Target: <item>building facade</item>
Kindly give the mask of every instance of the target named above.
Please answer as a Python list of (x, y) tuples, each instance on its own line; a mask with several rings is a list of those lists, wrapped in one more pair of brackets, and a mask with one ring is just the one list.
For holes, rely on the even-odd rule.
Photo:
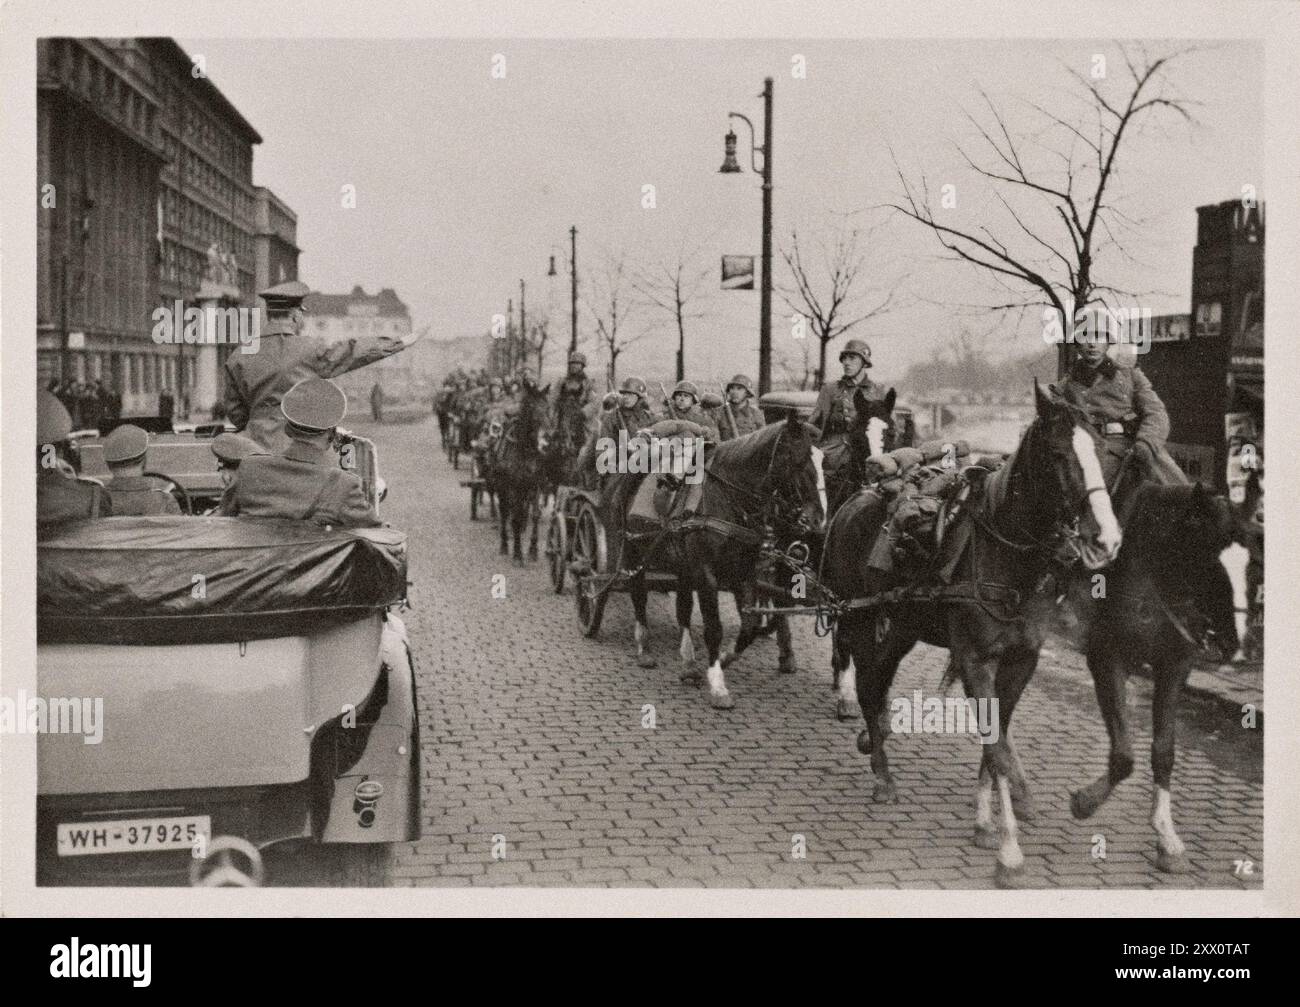
[[(166, 160), (160, 125), (162, 106), (157, 82), (138, 42), (55, 38), (37, 40), (37, 157), (38, 161), (37, 350), (38, 376), (41, 383), (101, 380), (128, 395), (157, 380), (151, 314), (159, 302), (159, 251), (157, 213), (160, 169)], [(141, 404), (129, 399), (123, 409)], [(122, 59), (127, 51), (140, 58)]]
[(1250, 445), (1247, 464), (1262, 467), (1264, 430), (1263, 385), (1264, 207), (1235, 200), (1198, 208), (1197, 242), (1194, 252), (1190, 314), (1155, 318), (1151, 351), (1139, 361), (1169, 410), (1171, 422), (1170, 450), (1189, 475), (1217, 488), (1238, 494), (1246, 476), (1241, 464), (1243, 446)]
[(260, 186), (255, 189), (254, 238), (255, 290), (261, 290), (274, 285), (298, 279), (298, 258), (300, 251), (296, 243), (297, 215), (268, 188)]
[[(88, 39), (51, 38), (38, 41), (38, 170), (42, 188), (38, 204), (38, 372), (42, 381), (101, 379), (122, 396), (122, 416), (157, 416), (163, 394), (172, 396), (176, 416), (206, 417), (220, 398), (220, 366), (232, 346), (155, 341), (156, 310), (207, 306), (257, 308), (258, 191), (252, 183), (253, 148), (262, 138), (179, 45), (170, 38)], [(296, 218), (283, 202), (267, 191), (267, 270), (297, 274)]]

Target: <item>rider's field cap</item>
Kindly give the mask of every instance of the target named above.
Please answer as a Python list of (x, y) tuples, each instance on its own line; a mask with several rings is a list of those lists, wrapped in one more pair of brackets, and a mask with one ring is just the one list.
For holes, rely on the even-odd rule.
[(72, 429), (72, 423), (70, 415), (60, 400), (51, 392), (45, 389), (39, 389), (37, 407), (37, 446), (67, 441)]
[(148, 447), (148, 435), (145, 430), (132, 424), (124, 424), (115, 428), (107, 437), (104, 442), (103, 454), (105, 462), (110, 464), (131, 462), (144, 457)]
[(310, 291), (310, 287), (296, 279), (267, 288), (259, 292), (259, 296), (265, 301), (268, 310), (286, 310), (300, 306)]
[(295, 384), (284, 396), (281, 402), (281, 410), (287, 421), (294, 426), (305, 431), (316, 433), (327, 431), (337, 426), (346, 413), (346, 396), (340, 387), (330, 380), (318, 377), (309, 377)]
[(267, 450), (250, 438), (242, 434), (229, 432), (225, 432), (214, 438), (210, 446), (213, 453), (221, 464), (228, 465), (238, 465), (245, 457), (255, 454), (265, 454)]
[(851, 339), (845, 345), (839, 355), (841, 362), (845, 356), (851, 354), (858, 355), (863, 361), (866, 367), (871, 367), (871, 352), (869, 347), (865, 341), (858, 339)]

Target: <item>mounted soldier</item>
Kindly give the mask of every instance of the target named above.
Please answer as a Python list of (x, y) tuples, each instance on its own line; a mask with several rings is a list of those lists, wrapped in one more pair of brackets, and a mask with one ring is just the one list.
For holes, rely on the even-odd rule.
[(720, 440), (718, 426), (713, 417), (700, 406), (700, 398), (697, 386), (692, 382), (684, 380), (675, 385), (670, 399), (665, 402), (661, 418), (686, 421), (697, 424), (707, 431), (707, 438), (715, 443)]
[(844, 373), (835, 383), (824, 383), (809, 421), (821, 430), (820, 444), (832, 440), (841, 440), (852, 425), (855, 414), (854, 397), (859, 388), (868, 400), (884, 400), (888, 389), (871, 381), (866, 372), (872, 367), (870, 348), (864, 340), (852, 339), (847, 342), (838, 357)]
[(1105, 448), (1099, 455), (1105, 481), (1115, 499), (1115, 506), (1122, 525), (1126, 518), (1132, 489), (1144, 481), (1170, 485), (1186, 484), (1188, 480), (1165, 447), (1171, 425), (1166, 409), (1148, 379), (1136, 364), (1121, 364), (1108, 355), (1106, 341), (1096, 339), (1079, 343), (1076, 356), (1058, 389), (1061, 396), (1085, 409), (1091, 423), (1104, 438)]
[(761, 429), (766, 423), (762, 413), (753, 403), (754, 394), (752, 381), (745, 375), (737, 373), (725, 387), (725, 400), (722, 405), (710, 411), (718, 428), (721, 440), (726, 441)]
[(557, 387), (552, 408), (551, 422), (561, 443), (561, 450), (570, 457), (576, 454), (581, 447), (586, 434), (586, 427), (591, 405), (596, 398), (593, 380), (584, 373), (588, 358), (580, 352), (575, 351), (569, 355), (567, 374)]

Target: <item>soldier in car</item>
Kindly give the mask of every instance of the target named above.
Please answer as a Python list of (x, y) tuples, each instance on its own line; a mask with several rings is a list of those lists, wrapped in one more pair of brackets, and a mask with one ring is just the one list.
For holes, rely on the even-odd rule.
[(302, 304), (310, 289), (302, 282), (292, 281), (262, 291), (260, 295), (266, 304), (266, 318), (256, 353), (232, 352), (226, 361), (224, 403), (228, 420), (268, 450), (281, 453), (290, 444), (279, 405), (282, 397), (292, 386), (308, 377), (331, 378), (382, 359), (413, 345), (421, 336), (411, 333), (401, 336), (361, 336), (332, 341), (304, 333), (306, 314)]
[(226, 499), (240, 464), (245, 457), (257, 454), (267, 454), (266, 450), (249, 438), (239, 433), (225, 432), (214, 438), (210, 447), (217, 460), (218, 472), (223, 488), (222, 500), (212, 512), (227, 513)]
[(223, 513), (247, 517), (275, 517), (308, 520), (318, 524), (345, 527), (373, 527), (381, 523), (373, 505), (368, 500), (360, 476), (340, 467), (338, 454), (334, 449), (335, 429), (346, 412), (346, 398), (342, 390), (330, 380), (310, 376), (286, 391), (280, 404), (286, 432), (291, 443), (281, 455), (245, 455), (223, 501)]
[(864, 340), (852, 339), (846, 343), (839, 357), (844, 373), (836, 382), (823, 384), (809, 421), (821, 430), (821, 444), (833, 439), (842, 439), (849, 429), (855, 416), (854, 397), (859, 387), (868, 400), (884, 400), (888, 390), (871, 381), (866, 372), (872, 367), (870, 348)]
[(36, 505), (38, 527), (73, 519), (111, 516), (113, 512), (110, 493), (97, 483), (77, 478), (65, 456), (72, 427), (71, 417), (67, 409), (52, 392), (43, 389), (37, 391), (37, 493)]
[(149, 439), (147, 432), (134, 424), (123, 424), (112, 431), (104, 442), (104, 459), (112, 475), (113, 510), (114, 516), (147, 516), (181, 514), (181, 509), (175, 497), (168, 491), (164, 482), (145, 474), (145, 462)]
[(718, 428), (721, 440), (726, 441), (760, 429), (766, 424), (762, 412), (753, 404), (753, 383), (746, 375), (738, 374), (727, 385), (725, 391), (726, 398), (723, 404), (710, 411)]

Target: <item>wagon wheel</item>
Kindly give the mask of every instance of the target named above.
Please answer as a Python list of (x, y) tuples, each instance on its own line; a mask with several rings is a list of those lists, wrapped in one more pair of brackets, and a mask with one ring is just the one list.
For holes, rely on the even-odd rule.
[(572, 548), (573, 560), (585, 572), (576, 577), (575, 602), (579, 624), (584, 636), (592, 639), (598, 633), (608, 595), (607, 587), (596, 583), (604, 581), (609, 569), (605, 530), (593, 506), (584, 500), (575, 518)]
[(553, 510), (552, 517), (548, 528), (546, 542), (546, 552), (552, 585), (555, 593), (560, 595), (564, 592), (567, 567), (569, 561), (568, 546), (567, 518), (558, 502)]

